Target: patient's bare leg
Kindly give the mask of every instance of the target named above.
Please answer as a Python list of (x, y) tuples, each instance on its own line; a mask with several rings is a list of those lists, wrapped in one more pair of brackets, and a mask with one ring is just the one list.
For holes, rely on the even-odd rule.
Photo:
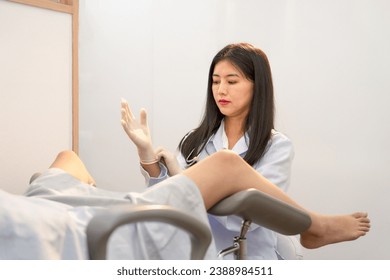
[(276, 198), (306, 211), (310, 214), (312, 221), (310, 228), (301, 234), (301, 244), (307, 248), (317, 248), (329, 244), (345, 241), (354, 240), (364, 235), (369, 231), (370, 223), (366, 213), (354, 213), (350, 215), (321, 215), (303, 208), (293, 200), (283, 191), (269, 181), (250, 166), (240, 157), (234, 153), (229, 151), (220, 151), (201, 161), (192, 167), (182, 173), (192, 179), (197, 185), (203, 197), (206, 208), (208, 209), (222, 199), (236, 192), (250, 188), (255, 188)]
[(54, 161), (50, 167), (53, 168), (59, 168), (63, 170), (81, 181), (85, 183), (90, 184), (96, 186), (95, 181), (88, 171), (86, 167), (77, 154), (72, 151), (64, 151), (59, 153)]

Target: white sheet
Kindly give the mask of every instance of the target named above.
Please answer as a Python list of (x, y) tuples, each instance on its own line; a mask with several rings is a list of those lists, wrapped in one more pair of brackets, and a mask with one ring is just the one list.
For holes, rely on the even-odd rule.
[[(15, 195), (0, 190), (0, 259), (88, 259), (85, 231), (86, 226), (95, 213), (104, 207), (119, 203), (150, 203), (171, 205), (192, 214), (207, 223), (207, 215), (199, 192), (195, 185), (187, 178), (183, 176), (164, 181), (165, 183), (154, 187), (143, 193), (116, 193), (106, 191), (83, 184), (74, 178), (58, 169), (51, 169), (46, 172), (31, 185), (25, 196)], [(114, 233), (109, 243), (108, 259), (189, 259), (190, 243), (187, 234), (175, 227), (159, 223), (141, 223), (136, 225), (124, 226)], [(205, 258), (215, 258), (216, 252), (212, 243)]]

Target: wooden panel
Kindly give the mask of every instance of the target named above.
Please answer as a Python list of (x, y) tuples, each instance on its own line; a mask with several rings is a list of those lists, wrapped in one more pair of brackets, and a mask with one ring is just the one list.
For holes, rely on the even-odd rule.
[(73, 13), (72, 3), (69, 4), (68, 2), (73, 2), (71, 1), (60, 1), (60, 3), (54, 2), (56, 1), (44, 0), (10, 0), (10, 1), (18, 3), (31, 5), (37, 7), (49, 9), (56, 11), (68, 13)]

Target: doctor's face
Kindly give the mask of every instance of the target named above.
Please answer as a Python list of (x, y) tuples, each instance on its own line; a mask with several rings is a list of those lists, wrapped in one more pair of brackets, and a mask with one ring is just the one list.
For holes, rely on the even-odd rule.
[(245, 118), (248, 116), (253, 96), (253, 82), (247, 79), (240, 70), (233, 65), (229, 60), (222, 60), (215, 65), (213, 76), (213, 83), (212, 88), (214, 99), (221, 113), (226, 117), (234, 117)]

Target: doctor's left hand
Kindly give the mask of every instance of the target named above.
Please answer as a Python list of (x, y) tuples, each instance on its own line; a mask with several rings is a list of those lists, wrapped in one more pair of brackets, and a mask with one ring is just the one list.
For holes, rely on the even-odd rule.
[(136, 145), (141, 162), (149, 162), (156, 161), (157, 158), (154, 151), (151, 139), (151, 137), (147, 121), (147, 113), (145, 109), (141, 109), (140, 114), (140, 121), (138, 122), (131, 111), (126, 100), (122, 99), (121, 102), (121, 122), (122, 126), (132, 142)]

